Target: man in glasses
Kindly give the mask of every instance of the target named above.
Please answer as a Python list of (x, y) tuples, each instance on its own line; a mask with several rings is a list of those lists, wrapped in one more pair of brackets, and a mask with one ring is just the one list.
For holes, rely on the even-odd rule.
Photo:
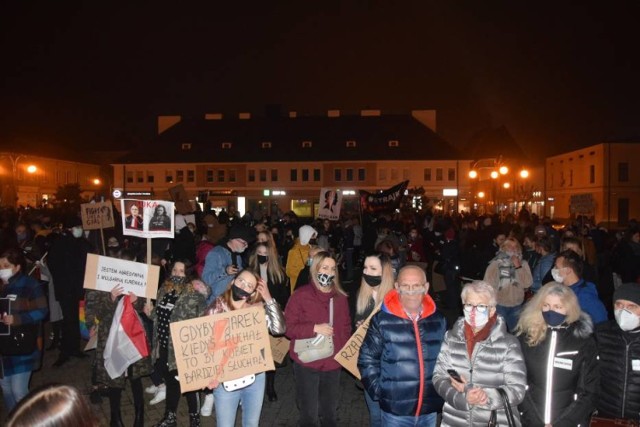
[(427, 293), (428, 285), (424, 271), (416, 266), (406, 266), (399, 271), (394, 289), (386, 295), (380, 311), (373, 317), (359, 354), (358, 365), (365, 390), (374, 401), (378, 401), (381, 409), (381, 420), (371, 420), (371, 426), (389, 425), (398, 426), (435, 426), (437, 412), (441, 409), (443, 402), (434, 389), (432, 382), (433, 372), (446, 329), (445, 317), (436, 309), (435, 303)]

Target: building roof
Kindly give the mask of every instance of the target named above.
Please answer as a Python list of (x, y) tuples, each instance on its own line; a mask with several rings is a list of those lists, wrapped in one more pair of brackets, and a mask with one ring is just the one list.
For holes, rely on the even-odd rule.
[[(338, 117), (253, 117), (249, 119), (226, 118), (217, 120), (193, 119), (184, 119), (166, 130), (144, 146), (121, 158), (119, 163), (191, 163), (214, 162), (219, 163), (232, 162), (326, 161), (407, 160), (445, 160), (460, 159), (460, 154), (456, 149), (432, 130), (410, 115), (395, 114), (375, 116), (345, 115)], [(303, 147), (303, 141), (311, 141), (311, 147)], [(189, 148), (182, 144), (191, 144)]]

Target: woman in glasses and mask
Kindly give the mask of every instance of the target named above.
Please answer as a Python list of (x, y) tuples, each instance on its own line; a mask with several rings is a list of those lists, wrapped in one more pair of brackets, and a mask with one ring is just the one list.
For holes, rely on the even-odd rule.
[(492, 410), (496, 410), (498, 425), (508, 425), (503, 400), (496, 388), (502, 388), (508, 396), (516, 424), (520, 425), (517, 407), (525, 395), (526, 379), (525, 364), (518, 339), (507, 332), (505, 320), (496, 313), (496, 291), (491, 285), (483, 281), (476, 281), (465, 286), (461, 294), (464, 314), (446, 334), (436, 365), (433, 380), (437, 393), (445, 399), (442, 418), (442, 426), (488, 425)]

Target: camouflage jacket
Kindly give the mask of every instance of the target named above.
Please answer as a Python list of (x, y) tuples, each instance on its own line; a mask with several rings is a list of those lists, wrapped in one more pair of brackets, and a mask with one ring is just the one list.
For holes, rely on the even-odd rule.
[[(110, 387), (120, 388), (124, 388), (125, 384), (125, 376), (123, 375), (115, 379), (111, 379), (104, 366), (104, 351), (118, 301), (112, 302), (110, 292), (91, 290), (87, 290), (85, 298), (85, 311), (87, 328), (91, 329), (99, 320), (97, 349), (96, 347), (95, 360), (96, 378), (99, 383), (104, 384)], [(146, 357), (132, 364), (132, 371), (130, 379), (134, 379), (149, 375), (153, 370), (150, 357)], [(138, 298), (134, 305), (135, 311), (142, 312), (145, 302), (145, 298)]]
[[(179, 293), (170, 317), (170, 323), (177, 322), (194, 318), (204, 315), (206, 304), (205, 296), (195, 290), (189, 285), (188, 285)], [(159, 350), (158, 327), (156, 308), (154, 308), (151, 314), (151, 318), (154, 322), (153, 331), (153, 344), (152, 355), (154, 363), (159, 358)], [(170, 338), (168, 346), (168, 363), (170, 371), (177, 369), (175, 354), (172, 340)], [(158, 290), (157, 303), (161, 302), (167, 292), (164, 286)]]

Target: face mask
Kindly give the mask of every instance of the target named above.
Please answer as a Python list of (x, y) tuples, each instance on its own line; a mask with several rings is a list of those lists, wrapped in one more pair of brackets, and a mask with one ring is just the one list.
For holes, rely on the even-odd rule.
[(244, 247), (235, 250), (234, 253), (236, 253), (240, 254), (244, 252), (246, 250), (246, 246), (242, 246)]
[(369, 286), (376, 287), (380, 285), (382, 280), (382, 276), (373, 276), (365, 274), (361, 275), (365, 281)]
[(319, 283), (322, 287), (327, 287), (331, 285), (335, 277), (334, 275), (331, 275), (323, 273), (318, 273), (317, 275), (317, 279)]
[(8, 268), (9, 269), (0, 269), (0, 279), (7, 281), (13, 276), (13, 272), (12, 269)]
[(76, 238), (80, 238), (83, 234), (83, 229), (80, 227), (73, 227), (71, 231), (73, 236)]
[(268, 256), (264, 255), (257, 255), (257, 257), (259, 264), (264, 264), (268, 262)]
[(253, 295), (253, 292), (250, 293), (235, 285), (235, 284), (231, 286), (232, 292), (232, 297), (234, 301), (238, 301), (242, 300), (247, 299)]
[(185, 284), (187, 281), (187, 277), (183, 276), (177, 276), (173, 275), (175, 276), (170, 276), (168, 279), (168, 281), (176, 285), (178, 285)]
[(312, 258), (308, 258), (307, 262), (307, 266), (309, 266), (309, 268), (312, 264), (313, 260)]
[(560, 273), (560, 269), (556, 268), (553, 268), (551, 271), (552, 276), (555, 282), (559, 283), (563, 283), (563, 277)]
[(542, 311), (542, 315), (545, 321), (549, 326), (554, 327), (560, 326), (566, 319), (566, 315), (557, 312), (552, 310)]
[(18, 233), (17, 235), (17, 239), (18, 241), (22, 241), (26, 240), (27, 236), (26, 233), (22, 232), (24, 233)]
[(488, 323), (489, 317), (489, 309), (485, 313), (481, 312), (474, 308), (471, 312), (464, 311), (465, 322), (475, 329), (479, 329), (483, 327)]
[[(630, 331), (635, 329), (640, 326), (640, 317), (629, 311), (624, 309), (615, 309), (614, 313), (616, 321), (620, 327), (624, 331)], [(4, 269), (0, 273), (1, 274)]]

